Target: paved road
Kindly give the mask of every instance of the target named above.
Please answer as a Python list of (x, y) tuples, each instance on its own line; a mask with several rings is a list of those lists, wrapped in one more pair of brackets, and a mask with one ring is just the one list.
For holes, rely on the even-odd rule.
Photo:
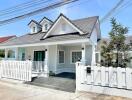
[(13, 84), (2, 82), (0, 80), (0, 100), (132, 100), (130, 99), (122, 98), (118, 97), (108, 96), (96, 94), (81, 92), (83, 93), (72, 93), (56, 90), (52, 89), (44, 88), (33, 86), (27, 85), (23, 85), (19, 83), (20, 84), (13, 83)]

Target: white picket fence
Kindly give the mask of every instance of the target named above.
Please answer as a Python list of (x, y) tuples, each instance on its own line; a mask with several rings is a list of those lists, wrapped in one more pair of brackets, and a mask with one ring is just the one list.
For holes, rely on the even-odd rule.
[(30, 61), (0, 61), (0, 77), (2, 78), (6, 78), (18, 80), (23, 81), (31, 81), (32, 75), (32, 62)]
[[(130, 68), (122, 68), (118, 67), (118, 68), (109, 67), (105, 67), (89, 66), (85, 66), (79, 62), (77, 63), (76, 64), (76, 90), (81, 91), (88, 91), (107, 94), (122, 96), (124, 95), (126, 97), (132, 97), (132, 69)], [(129, 92), (125, 95), (123, 94), (125, 89), (126, 92)], [(91, 73), (88, 73), (89, 69), (87, 68), (90, 68)], [(128, 94), (130, 93), (131, 95)]]

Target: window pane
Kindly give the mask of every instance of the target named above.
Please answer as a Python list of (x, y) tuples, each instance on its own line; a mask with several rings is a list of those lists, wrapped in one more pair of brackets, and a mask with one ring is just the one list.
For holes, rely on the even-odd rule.
[(59, 51), (59, 63), (64, 63), (64, 51)]
[(76, 62), (81, 60), (82, 56), (82, 52), (78, 51), (79, 52), (72, 52), (72, 63), (76, 63)]
[(8, 53), (8, 58), (15, 58), (15, 51), (13, 50), (9, 50)]
[(5, 50), (0, 50), (0, 58), (4, 58), (5, 56)]

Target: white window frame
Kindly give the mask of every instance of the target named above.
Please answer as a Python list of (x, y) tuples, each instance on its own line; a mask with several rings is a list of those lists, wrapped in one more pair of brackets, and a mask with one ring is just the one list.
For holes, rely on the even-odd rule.
[(34, 25), (32, 28), (32, 33), (35, 33), (36, 31), (36, 27)]
[[(15, 59), (16, 58), (15, 54), (16, 56), (16, 50), (14, 49), (8, 49), (7, 55), (7, 59)], [(13, 57), (9, 57), (9, 52), (10, 50), (14, 52), (14, 56)]]
[(82, 54), (82, 50), (71, 50), (70, 55), (70, 63), (72, 64), (76, 64), (72, 62), (72, 52), (81, 52)]
[[(58, 64), (65, 64), (65, 51), (63, 50), (58, 50)], [(62, 51), (64, 52), (64, 62), (62, 63), (59, 62), (59, 52)]]
[(98, 58), (99, 62), (98, 60), (99, 64), (101, 60), (101, 53), (99, 52), (95, 52), (95, 61), (97, 65), (96, 58), (96, 54), (98, 54)]

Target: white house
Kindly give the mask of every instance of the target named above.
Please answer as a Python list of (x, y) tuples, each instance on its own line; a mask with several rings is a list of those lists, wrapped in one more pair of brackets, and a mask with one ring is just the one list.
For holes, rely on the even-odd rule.
[(44, 67), (45, 65), (48, 73), (51, 72), (56, 74), (64, 72), (75, 72), (75, 62), (79, 60), (80, 60), (85, 64), (89, 65), (93, 65), (96, 63), (95, 60), (95, 50), (97, 43), (101, 38), (100, 27), (99, 21), (99, 17), (97, 16), (73, 20), (72, 20), (68, 18), (62, 14), (59, 15), (59, 16), (54, 22), (45, 17), (39, 22), (32, 20), (28, 25), (31, 31), (30, 33), (24, 35), (0, 44), (0, 49), (4, 49), (5, 51), (5, 56), (4, 60), (16, 60), (21, 61), (28, 60), (40, 63), (39, 67), (36, 67), (34, 63), (34, 70), (40, 70), (40, 65), (43, 66), (43, 64), (39, 62), (45, 62), (44, 63)]

